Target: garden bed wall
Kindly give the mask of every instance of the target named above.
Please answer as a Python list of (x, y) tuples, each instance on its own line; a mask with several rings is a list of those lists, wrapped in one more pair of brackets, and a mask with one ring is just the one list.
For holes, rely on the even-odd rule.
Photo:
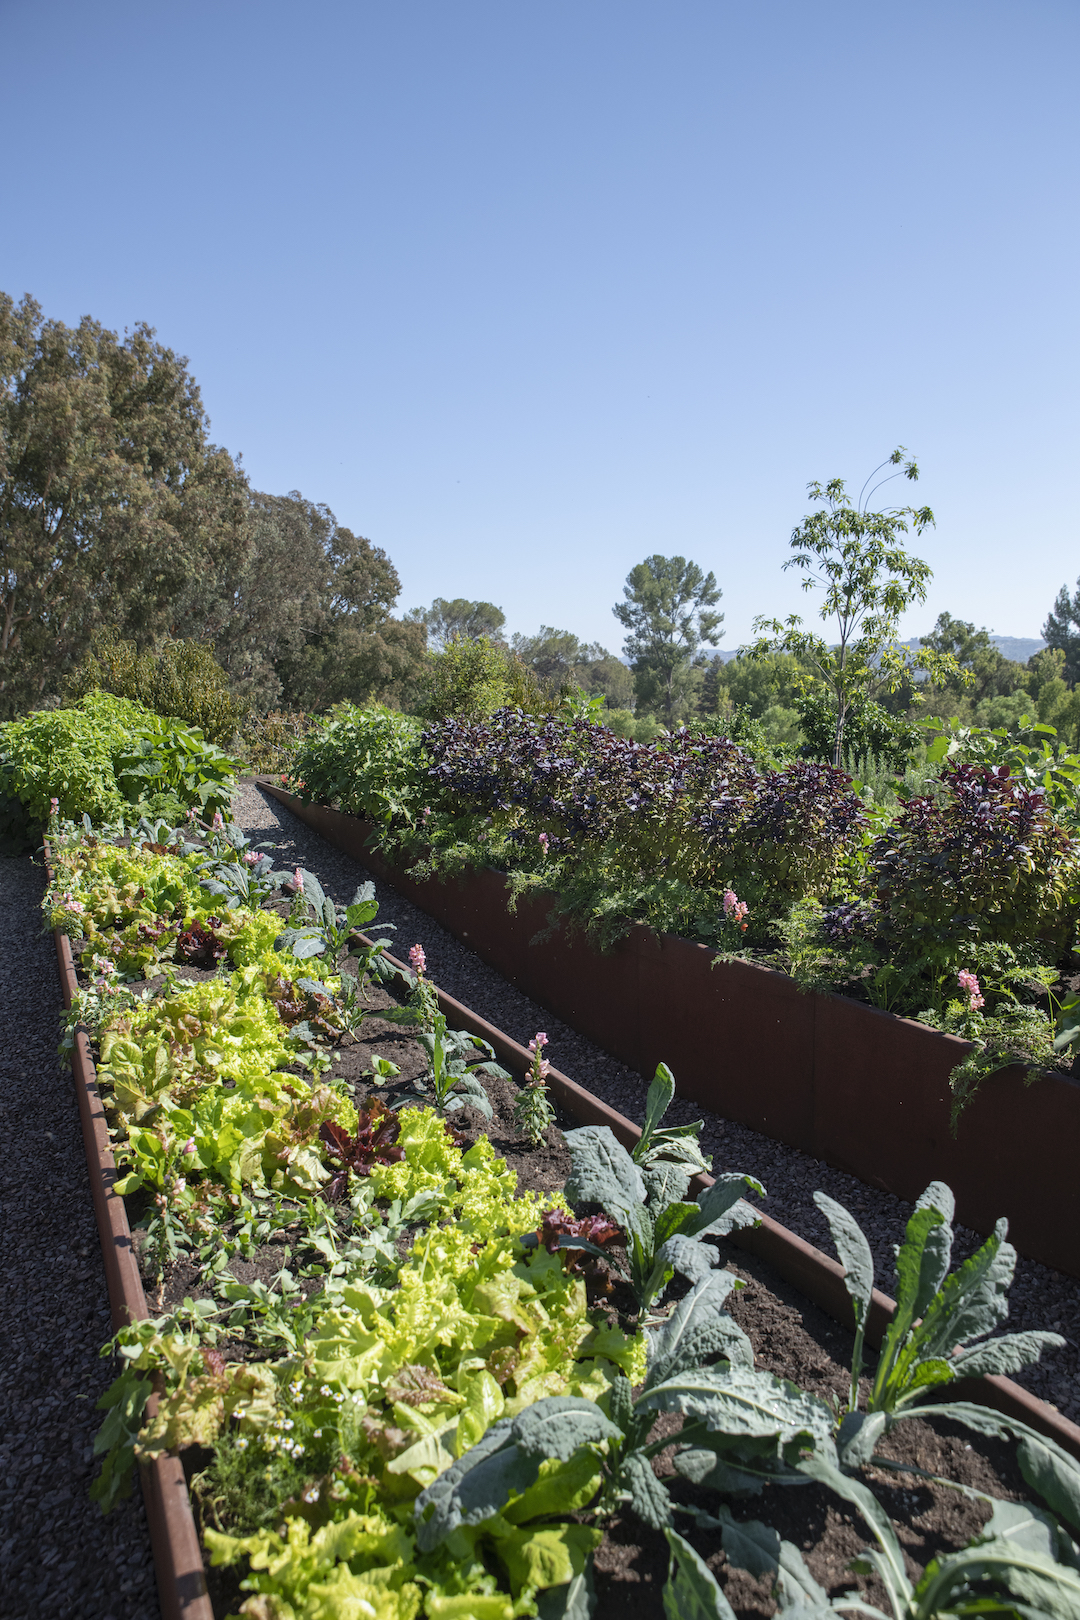
[(410, 899), (525, 993), (648, 1078), (661, 1058), (672, 1067), (681, 1095), (910, 1201), (934, 1179), (945, 1180), (956, 1193), (958, 1221), (985, 1234), (1003, 1213), (1009, 1218), (1011, 1239), (1024, 1255), (1080, 1277), (1080, 1083), (1055, 1073), (1026, 1084), (1023, 1070), (1014, 1067), (987, 1078), (964, 1110), (956, 1138), (951, 1135), (949, 1073), (965, 1052), (964, 1042), (841, 996), (799, 992), (791, 980), (772, 970), (741, 962), (713, 966), (709, 948), (638, 925), (606, 956), (567, 924), (549, 928), (554, 896), (531, 897), (509, 912), (504, 878), (492, 870), (470, 872), (459, 879), (414, 881), (367, 846), (374, 825), (323, 807), (304, 804), (271, 782), (259, 784), (319, 833)]

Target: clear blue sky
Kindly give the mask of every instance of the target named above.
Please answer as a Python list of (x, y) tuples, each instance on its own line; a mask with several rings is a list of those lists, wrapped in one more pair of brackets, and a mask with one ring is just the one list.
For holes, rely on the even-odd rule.
[(618, 649), (622, 634), (610, 611), (629, 568), (651, 551), (683, 554), (716, 571), (730, 648), (749, 635), (752, 616), (805, 606), (793, 575), (779, 572), (810, 479), (842, 475), (855, 485), (900, 442), (917, 452), (924, 476), (913, 492), (939, 519), (917, 546), (936, 572), (929, 600), (902, 628), (918, 634), (942, 608), (1004, 634), (1036, 635), (1059, 586), (1080, 574), (1077, 473), (1079, 10), (1074, 0), (915, 0), (908, 4), (698, 0), (395, 0), (280, 4), (280, 0), (0, 0), (2, 190), (0, 287), (71, 323), (87, 312), (119, 329), (143, 319), (192, 363), (218, 442), (240, 453), (256, 488), (301, 490), (387, 550), (402, 575), (401, 609), (455, 594), (495, 600), (518, 631), (550, 623)]

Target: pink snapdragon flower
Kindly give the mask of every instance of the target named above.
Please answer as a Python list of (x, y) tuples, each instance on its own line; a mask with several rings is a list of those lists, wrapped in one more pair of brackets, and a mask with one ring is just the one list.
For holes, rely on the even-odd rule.
[(723, 894), (723, 908), (725, 921), (734, 921), (744, 932), (747, 927), (746, 919), (749, 909), (747, 903), (740, 901), (734, 891), (728, 887)]
[(51, 817), (57, 817), (59, 810), (59, 801), (57, 797), (52, 797), (50, 800), (50, 813)]
[(243, 858), (245, 863), (252, 867), (258, 864), (261, 858), (259, 854), (255, 852), (249, 851), (244, 853)]
[(549, 853), (549, 835), (542, 831), (538, 836), (539, 843), (545, 856)]
[(85, 914), (86, 906), (69, 892), (65, 894), (61, 903), (63, 909), (75, 914)]
[(224, 826), (223, 818), (219, 809), (214, 814), (212, 821), (212, 830), (222, 830)]
[(422, 944), (416, 943), (409, 950), (409, 963), (414, 972), (419, 976), (423, 976), (426, 971), (426, 957)]
[(181, 1150), (182, 1155), (187, 1156), (195, 1155), (196, 1149), (196, 1144), (193, 1136), (185, 1142)]
[(968, 996), (968, 1006), (970, 1011), (978, 1010), (986, 1004), (981, 991), (979, 982), (975, 974), (963, 968), (957, 975), (960, 988)]
[(544, 1080), (550, 1071), (550, 1063), (542, 1056), (543, 1048), (550, 1042), (547, 1033), (539, 1032), (528, 1044), (528, 1049), (533, 1058), (530, 1073), (533, 1083), (538, 1083)]
[(298, 894), (302, 894), (304, 888), (303, 873), (301, 869), (297, 866), (289, 886)]

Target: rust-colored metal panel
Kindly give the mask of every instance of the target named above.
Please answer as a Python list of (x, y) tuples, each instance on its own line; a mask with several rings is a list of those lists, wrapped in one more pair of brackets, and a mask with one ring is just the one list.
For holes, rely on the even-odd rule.
[(642, 1040), (639, 1067), (648, 1074), (663, 1059), (675, 1074), (680, 1093), (716, 1112), (791, 1145), (809, 1149), (813, 1122), (813, 1056), (816, 998), (800, 993), (788, 978), (746, 962), (714, 963), (715, 953), (705, 946), (669, 935), (659, 936), (642, 930), (639, 986)]
[(963, 1220), (979, 1231), (990, 1231), (996, 1218), (1004, 1214), (1009, 1219), (1009, 1237), (1020, 1252), (1073, 1275), (1080, 1275), (1080, 1084), (1068, 1074), (1045, 1074), (1027, 1083), (1022, 1069), (1013, 1067), (988, 1076), (960, 1117), (953, 1167), (954, 1183), (962, 1189)]
[(963, 1058), (967, 1044), (915, 1023), (838, 996), (818, 995), (816, 1001), (814, 1154), (874, 1185), (912, 1200), (934, 1179), (952, 1180), (958, 1168), (956, 1145), (950, 1134), (951, 1096), (948, 1073)]

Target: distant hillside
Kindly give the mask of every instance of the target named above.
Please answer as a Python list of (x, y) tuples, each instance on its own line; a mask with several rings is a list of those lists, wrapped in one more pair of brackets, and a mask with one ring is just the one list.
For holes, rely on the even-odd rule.
[[(1028, 659), (1048, 645), (1044, 640), (1036, 638), (1007, 636), (992, 634), (989, 639), (1002, 653), (1006, 658), (1021, 663), (1026, 663)], [(710, 653), (710, 657), (725, 663), (738, 656), (738, 648), (716, 650)], [(920, 646), (920, 638), (913, 638), (900, 644), (914, 651)]]
[[(989, 638), (1007, 659), (1025, 664), (1029, 658), (1046, 647), (1045, 640), (1034, 638), (1005, 636), (993, 634)], [(918, 637), (900, 644), (914, 651), (921, 645)]]

